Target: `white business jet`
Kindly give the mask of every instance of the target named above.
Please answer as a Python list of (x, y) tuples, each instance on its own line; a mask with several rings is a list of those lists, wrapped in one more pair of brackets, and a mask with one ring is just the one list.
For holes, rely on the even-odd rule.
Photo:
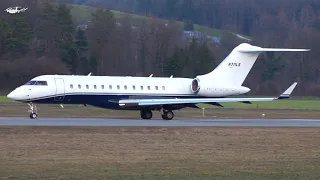
[(131, 110), (139, 110), (142, 119), (152, 119), (152, 110), (156, 110), (160, 111), (164, 120), (171, 120), (174, 116), (173, 110), (177, 110), (188, 107), (196, 108), (198, 103), (204, 103), (221, 106), (220, 102), (237, 102), (250, 103), (254, 101), (270, 101), (288, 98), (291, 93), (294, 89), (297, 83), (293, 83), (285, 92), (278, 97), (270, 98), (227, 98), (227, 96), (240, 95), (249, 92), (249, 88), (242, 86), (244, 81), (260, 53), (268, 51), (310, 51), (307, 49), (285, 49), (263, 48), (244, 43), (234, 48), (232, 52), (211, 72), (204, 75), (200, 75), (193, 79), (189, 78), (159, 77), (135, 77), (113, 76), (84, 76), (62, 75), (44, 75), (36, 77), (25, 84), (17, 88), (7, 95), (8, 98), (29, 104), (30, 108), (30, 118), (37, 118), (37, 109), (34, 103), (58, 104), (73, 104), (81, 104), (110, 109)]

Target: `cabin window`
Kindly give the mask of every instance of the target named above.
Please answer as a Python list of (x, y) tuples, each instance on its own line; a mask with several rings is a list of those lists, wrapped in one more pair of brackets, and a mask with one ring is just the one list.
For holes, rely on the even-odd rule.
[(141, 90), (143, 90), (143, 86), (141, 86)]
[(158, 90), (158, 86), (155, 86), (155, 89)]
[(101, 85), (101, 88), (104, 89), (104, 85)]
[(89, 85), (86, 85), (86, 89), (89, 89)]
[(150, 90), (150, 86), (148, 86), (148, 90)]
[(162, 86), (162, 90), (165, 90), (165, 86)]
[(125, 90), (127, 90), (127, 86), (126, 85), (124, 86)]
[(94, 85), (94, 89), (97, 89), (97, 87), (98, 86)]
[(137, 87), (133, 86), (133, 90), (137, 89), (135, 88)]
[(73, 89), (73, 84), (70, 84), (70, 88)]
[(78, 88), (81, 89), (81, 85), (79, 83)]
[(112, 89), (112, 85), (109, 85), (109, 89)]
[(118, 91), (120, 88), (120, 86), (118, 84), (117, 87)]

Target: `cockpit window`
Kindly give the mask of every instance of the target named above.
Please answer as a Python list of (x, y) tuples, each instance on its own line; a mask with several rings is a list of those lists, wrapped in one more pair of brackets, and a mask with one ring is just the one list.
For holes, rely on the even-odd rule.
[(47, 82), (45, 81), (38, 81), (34, 84), (37, 85), (47, 85)]
[(25, 84), (26, 85), (41, 85), (39, 86), (43, 85), (41, 86), (47, 85), (47, 82), (45, 81), (30, 81)]
[(25, 84), (26, 85), (33, 85), (37, 82), (35, 81), (30, 81)]

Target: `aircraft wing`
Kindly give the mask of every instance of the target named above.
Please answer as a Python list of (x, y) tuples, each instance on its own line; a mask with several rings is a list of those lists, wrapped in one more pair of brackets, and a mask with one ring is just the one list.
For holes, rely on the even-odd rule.
[(134, 99), (120, 100), (119, 103), (120, 106), (133, 105), (146, 106), (163, 105), (184, 104), (190, 104), (207, 103), (211, 103), (216, 102), (214, 103), (229, 102), (244, 102), (265, 101), (271, 101), (289, 98), (290, 95), (296, 86), (298, 82), (295, 82), (284, 92), (279, 96), (278, 97), (266, 98), (192, 98), (180, 99), (176, 98), (156, 99)]

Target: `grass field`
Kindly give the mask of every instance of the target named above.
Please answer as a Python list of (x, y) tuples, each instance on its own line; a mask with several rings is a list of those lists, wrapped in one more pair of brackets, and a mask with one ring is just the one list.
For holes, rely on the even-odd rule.
[(9, 99), (5, 96), (0, 96), (0, 104), (3, 103), (12, 103), (13, 101)]
[[(250, 109), (232, 109), (222, 108), (206, 109), (203, 114), (202, 109), (193, 109), (187, 108), (178, 111), (174, 111), (176, 118), (191, 117), (196, 118), (203, 118), (201, 117), (210, 118), (262, 118), (262, 114), (265, 114), (264, 118), (302, 118), (319, 119), (320, 115), (320, 110), (282, 110)], [(107, 118), (120, 118), (139, 119), (140, 115), (139, 111), (126, 111), (112, 110), (93, 107), (89, 106), (85, 107), (80, 105), (81, 106), (77, 106), (65, 105), (63, 109), (58, 105), (37, 105), (38, 109), (39, 117), (84, 117)], [(28, 107), (26, 104), (14, 103), (15, 104), (1, 105), (0, 103), (0, 116), (5, 117), (28, 117)], [(153, 116), (154, 119), (161, 119), (161, 114), (157, 111), (153, 111), (154, 115)]]
[[(90, 14), (96, 10), (98, 8), (94, 7), (79, 5), (69, 5), (71, 8), (71, 13), (74, 19), (74, 20), (77, 24), (85, 20), (89, 20)], [(220, 37), (221, 35), (221, 31), (217, 29), (210, 28), (208, 27), (195, 24), (194, 29), (197, 31), (203, 32), (208, 34), (209, 35), (217, 37)], [(143, 19), (148, 20), (152, 19), (150, 17), (142, 16), (134, 14), (130, 14), (118, 11), (112, 11), (115, 17), (118, 18), (120, 18), (129, 15), (133, 18), (138, 19)], [(169, 21), (167, 20), (160, 20), (164, 22), (162, 23), (166, 23)], [(181, 27), (183, 30), (183, 22), (179, 22), (181, 23)]]
[[(235, 102), (227, 103), (220, 103), (226, 107), (231, 108), (249, 108), (272, 109), (287, 109), (285, 108), (292, 109), (320, 109), (320, 100), (318, 99), (311, 99), (305, 98), (307, 99), (302, 98), (300, 99), (292, 99), (284, 100), (272, 101), (258, 102), (254, 102), (251, 104), (247, 104)], [(205, 107), (203, 108), (211, 107), (213, 106), (205, 105), (200, 105), (200, 107)]]
[(108, 127), (104, 128), (78, 127), (63, 127), (59, 128), (47, 127), (0, 127), (0, 179), (141, 179), (191, 179), (253, 179), (257, 180), (264, 179), (307, 179), (320, 179), (320, 128), (314, 128), (144, 128)]

